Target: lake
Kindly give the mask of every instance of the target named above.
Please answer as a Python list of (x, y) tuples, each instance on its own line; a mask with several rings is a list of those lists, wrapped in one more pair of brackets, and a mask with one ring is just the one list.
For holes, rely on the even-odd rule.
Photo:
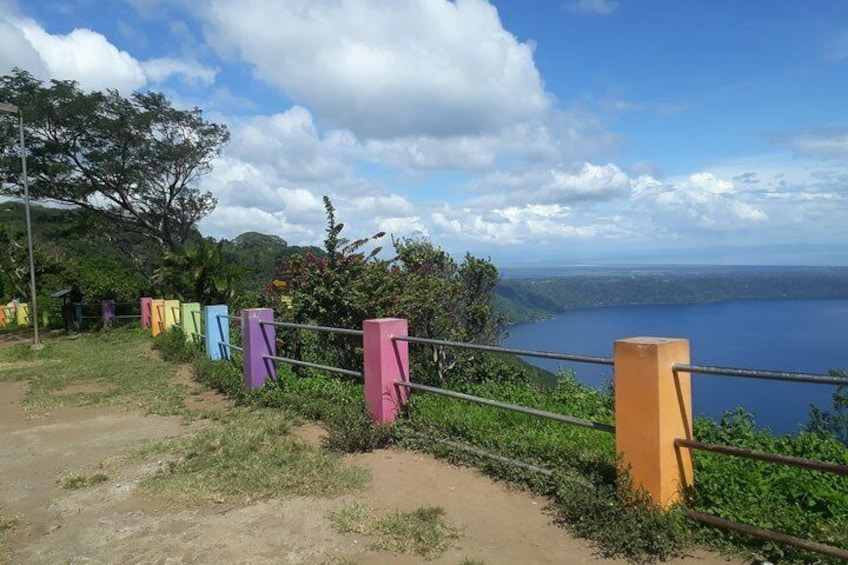
[[(697, 364), (773, 370), (824, 373), (831, 369), (848, 369), (848, 300), (735, 300), (709, 304), (606, 307), (574, 310), (544, 321), (511, 326), (503, 345), (509, 347), (567, 353), (612, 356), (615, 339), (640, 336), (689, 338), (692, 364)], [(807, 420), (811, 403), (830, 410), (835, 386), (769, 381), (693, 374), (693, 410), (696, 415), (706, 415), (717, 418), (726, 410), (740, 406), (755, 414), (758, 425), (781, 433), (795, 431)], [(591, 386), (601, 386), (612, 379), (612, 368), (528, 358), (528, 362), (548, 370), (555, 370), (560, 367), (574, 370), (578, 379)]]

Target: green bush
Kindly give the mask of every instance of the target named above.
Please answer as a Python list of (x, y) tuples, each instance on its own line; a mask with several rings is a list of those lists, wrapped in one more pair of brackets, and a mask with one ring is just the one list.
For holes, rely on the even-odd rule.
[(197, 346), (187, 340), (186, 334), (179, 326), (174, 326), (154, 338), (153, 348), (161, 353), (164, 360), (177, 363), (188, 363), (201, 356), (202, 352)]
[[(843, 548), (848, 550), (848, 492), (844, 476), (706, 452), (694, 452), (695, 487), (689, 495), (689, 503), (693, 509), (720, 517)], [(738, 410), (726, 413), (720, 422), (703, 419), (696, 422), (695, 437), (700, 441), (848, 465), (848, 448), (832, 436), (809, 432), (780, 436), (773, 435), (767, 430), (756, 430), (751, 414)], [(780, 562), (823, 563), (821, 555), (805, 553), (787, 546), (697, 524), (700, 538), (712, 545), (742, 548), (762, 558)]]

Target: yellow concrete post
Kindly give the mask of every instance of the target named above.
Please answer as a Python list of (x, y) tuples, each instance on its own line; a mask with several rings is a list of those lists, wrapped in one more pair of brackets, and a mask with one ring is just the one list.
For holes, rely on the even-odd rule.
[(0, 306), (0, 328), (2, 328), (6, 326), (6, 307), (1, 305)]
[(28, 303), (21, 303), (17, 305), (16, 314), (16, 322), (18, 326), (24, 326), (29, 325), (30, 321), (29, 316), (29, 312)]
[(155, 299), (151, 301), (151, 335), (155, 337), (164, 332), (164, 327), (165, 301), (162, 299)]
[(174, 325), (179, 323), (179, 310), (180, 304), (179, 300), (164, 300), (164, 328), (166, 331)]
[(690, 359), (689, 341), (684, 339), (637, 337), (616, 341), (614, 353), (614, 363), (616, 446), (625, 468), (629, 468), (634, 487), (646, 489), (655, 503), (664, 508), (673, 505), (681, 499), (683, 487), (692, 484), (693, 478), (691, 456), (688, 449), (677, 450), (674, 445), (675, 438), (691, 439), (692, 422), (690, 374), (681, 372), (676, 373), (671, 369), (675, 363), (688, 364)]

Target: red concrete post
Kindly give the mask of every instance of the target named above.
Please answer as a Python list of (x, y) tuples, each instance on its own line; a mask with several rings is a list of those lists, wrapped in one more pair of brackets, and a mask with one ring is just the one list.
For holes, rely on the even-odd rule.
[(364, 371), (364, 382), (366, 402), (373, 420), (377, 424), (386, 424), (394, 421), (400, 408), (406, 403), (408, 396), (408, 389), (397, 386), (395, 382), (409, 380), (408, 342), (392, 340), (392, 336), (407, 336), (408, 324), (406, 319), (385, 318), (363, 321)]

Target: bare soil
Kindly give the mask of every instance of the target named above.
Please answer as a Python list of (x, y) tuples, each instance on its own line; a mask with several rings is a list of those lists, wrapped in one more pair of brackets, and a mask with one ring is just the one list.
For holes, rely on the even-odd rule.
[[(385, 450), (350, 457), (349, 461), (370, 470), (373, 478), (363, 492), (334, 499), (286, 498), (232, 508), (212, 503), (194, 508), (176, 508), (168, 499), (146, 497), (135, 488), (142, 477), (156, 471), (164, 462), (158, 460), (107, 467), (108, 481), (81, 490), (63, 490), (56, 481), (65, 475), (100, 472), (100, 463), (145, 442), (193, 433), (203, 422), (186, 425), (177, 417), (159, 417), (112, 408), (74, 408), (39, 414), (25, 413), (20, 406), (28, 383), (0, 383), (0, 497), (4, 513), (18, 517), (18, 525), (7, 539), (9, 563), (36, 564), (196, 564), (347, 563), (370, 564), (423, 562), (420, 557), (368, 550), (369, 538), (339, 534), (328, 524), (327, 513), (358, 500), (386, 512), (428, 506), (443, 506), (449, 521), (463, 529), (458, 546), (432, 562), (458, 565), (465, 558), (489, 564), (617, 563), (597, 557), (588, 542), (572, 539), (564, 529), (552, 525), (544, 510), (545, 500), (497, 484), (472, 470), (454, 467), (413, 451)], [(227, 408), (227, 401), (208, 391), (189, 392), (190, 402), (209, 409)], [(725, 558), (705, 553), (671, 563), (726, 564)], [(320, 443), (322, 428), (309, 424), (296, 429), (298, 435), (311, 443)], [(178, 378), (198, 389), (183, 372)]]

